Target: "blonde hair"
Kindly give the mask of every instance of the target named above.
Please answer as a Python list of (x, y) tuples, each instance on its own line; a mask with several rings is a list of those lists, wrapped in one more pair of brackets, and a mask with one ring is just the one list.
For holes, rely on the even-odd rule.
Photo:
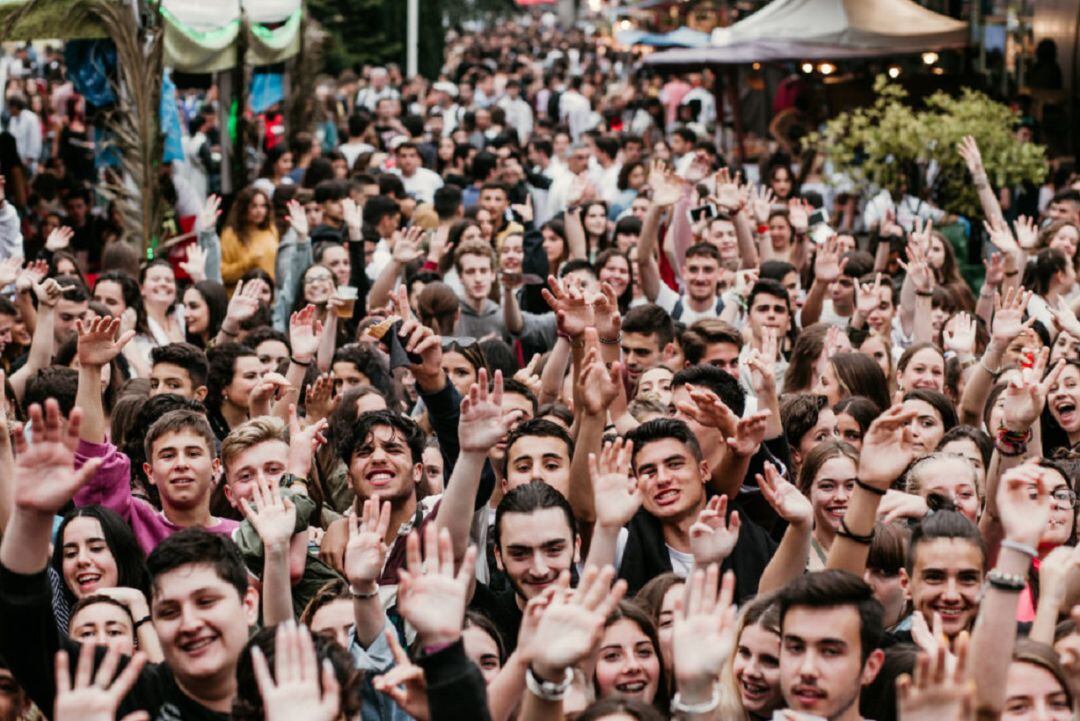
[(283, 421), (277, 418), (262, 416), (247, 421), (232, 429), (222, 442), (220, 454), (221, 460), (227, 476), (229, 466), (233, 460), (243, 452), (257, 445), (270, 441), (278, 441), (288, 444), (287, 428)]

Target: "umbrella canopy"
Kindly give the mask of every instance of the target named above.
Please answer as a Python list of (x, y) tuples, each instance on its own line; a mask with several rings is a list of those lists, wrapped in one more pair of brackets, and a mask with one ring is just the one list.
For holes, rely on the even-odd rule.
[(639, 30), (630, 30), (620, 31), (615, 34), (615, 38), (621, 45), (644, 45), (654, 47), (699, 48), (708, 46), (710, 41), (710, 34), (685, 27), (682, 27), (667, 33), (651, 33)]
[(921, 7), (911, 0), (775, 0), (762, 9), (729, 27), (714, 30), (710, 47), (694, 50), (674, 50), (653, 54), (644, 60), (645, 64), (661, 65), (720, 64), (799, 59), (843, 59), (886, 56), (966, 46), (968, 39), (968, 24)]

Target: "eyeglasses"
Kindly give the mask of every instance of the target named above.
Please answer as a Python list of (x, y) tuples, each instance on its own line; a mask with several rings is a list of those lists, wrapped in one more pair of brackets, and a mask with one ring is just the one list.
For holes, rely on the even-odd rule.
[(1051, 495), (1054, 501), (1057, 506), (1072, 509), (1076, 507), (1077, 503), (1077, 494), (1069, 488), (1060, 488), (1053, 491)]

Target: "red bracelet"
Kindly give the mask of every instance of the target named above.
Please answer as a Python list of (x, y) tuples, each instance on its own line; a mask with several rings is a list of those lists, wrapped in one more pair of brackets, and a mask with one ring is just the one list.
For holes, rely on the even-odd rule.
[(426, 271), (438, 271), (438, 264), (433, 261), (429, 259), (423, 263), (422, 269)]
[(769, 230), (769, 226), (766, 224), (759, 224), (757, 227), (757, 234), (766, 234)]

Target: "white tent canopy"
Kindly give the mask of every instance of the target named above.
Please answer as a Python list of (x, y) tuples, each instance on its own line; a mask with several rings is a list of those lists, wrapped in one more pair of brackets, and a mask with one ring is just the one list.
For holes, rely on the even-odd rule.
[(733, 63), (821, 57), (867, 57), (910, 53), (966, 46), (968, 42), (968, 24), (931, 11), (910, 0), (775, 0), (733, 26), (713, 30), (710, 48), (656, 53), (645, 59), (646, 64), (717, 63)]

